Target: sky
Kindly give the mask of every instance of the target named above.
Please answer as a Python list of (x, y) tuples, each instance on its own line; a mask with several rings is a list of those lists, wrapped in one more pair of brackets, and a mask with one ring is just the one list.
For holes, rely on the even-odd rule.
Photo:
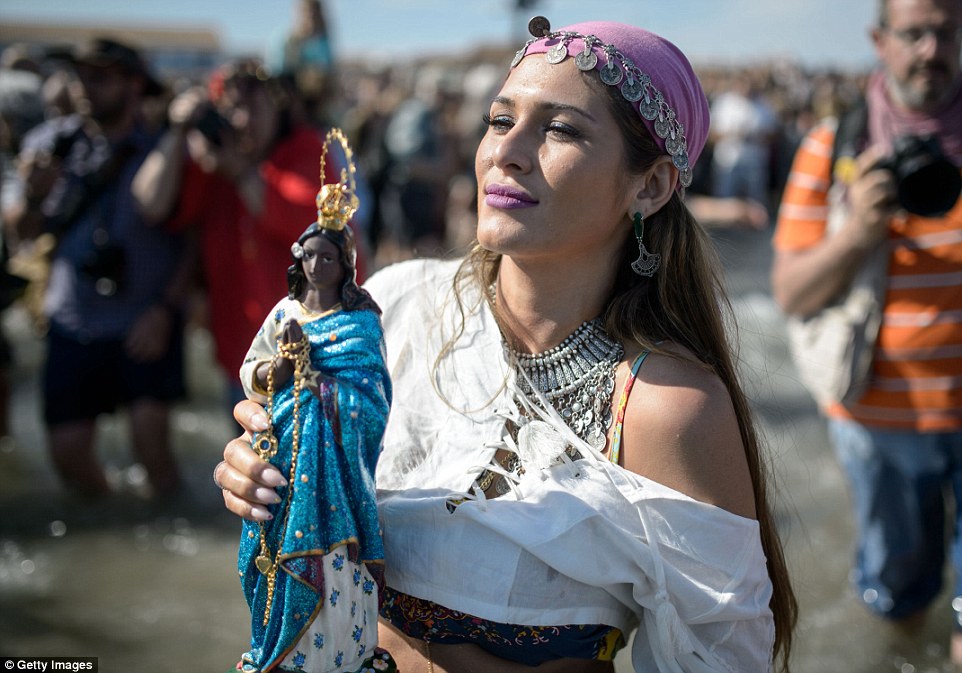
[[(645, 27), (673, 41), (696, 63), (746, 63), (774, 58), (789, 58), (811, 66), (832, 66), (844, 69), (862, 69), (874, 61), (868, 34), (877, 0), (538, 0), (535, 10), (516, 15), (513, 0), (327, 0), (326, 6), (336, 53), (350, 57), (366, 55), (383, 60), (405, 60), (408, 56), (452, 51), (463, 52), (483, 43), (521, 46), (528, 15), (545, 14), (555, 28), (585, 20), (614, 20)], [(160, 27), (185, 26), (214, 29), (227, 53), (260, 54), (271, 35), (285, 32), (292, 23), (294, 0), (0, 0), (0, 21), (52, 21), (87, 25), (146, 24)]]

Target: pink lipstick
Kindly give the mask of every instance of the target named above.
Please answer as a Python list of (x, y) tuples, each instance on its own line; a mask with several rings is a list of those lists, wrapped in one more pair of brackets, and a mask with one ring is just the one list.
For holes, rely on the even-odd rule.
[(535, 206), (538, 202), (523, 191), (512, 187), (495, 183), (487, 186), (485, 189), (485, 204), (493, 208), (506, 209), (511, 209), (526, 208)]

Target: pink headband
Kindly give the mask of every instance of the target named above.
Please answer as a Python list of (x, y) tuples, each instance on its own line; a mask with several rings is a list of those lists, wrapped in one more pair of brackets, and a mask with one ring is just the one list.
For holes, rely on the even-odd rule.
[(533, 36), (514, 57), (513, 68), (527, 55), (545, 52), (548, 63), (557, 64), (573, 53), (576, 66), (583, 71), (598, 69), (601, 81), (608, 85), (618, 87), (623, 97), (636, 108), (655, 142), (671, 159), (679, 171), (681, 186), (691, 185), (693, 166), (705, 145), (709, 128), (709, 112), (708, 103), (699, 81), (686, 57), (676, 46), (659, 36), (640, 28), (613, 22), (586, 22), (551, 31), (549, 22), (543, 17), (535, 17), (529, 23), (529, 30)]

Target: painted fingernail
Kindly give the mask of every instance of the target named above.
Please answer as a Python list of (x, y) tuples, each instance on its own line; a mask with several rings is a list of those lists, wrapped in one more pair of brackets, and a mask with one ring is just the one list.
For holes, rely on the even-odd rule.
[(264, 487), (260, 487), (256, 489), (255, 494), (256, 499), (261, 502), (267, 504), (274, 504), (278, 503), (282, 500), (277, 493), (272, 489)]
[(262, 481), (271, 486), (277, 487), (286, 486), (287, 482), (281, 474), (280, 472), (274, 469), (266, 469), (263, 475)]
[(257, 430), (262, 431), (268, 429), (268, 421), (267, 416), (261, 413), (255, 413), (251, 418), (251, 422)]
[(267, 521), (272, 519), (273, 517), (267, 509), (257, 505), (251, 506), (250, 517), (253, 519), (259, 521)]

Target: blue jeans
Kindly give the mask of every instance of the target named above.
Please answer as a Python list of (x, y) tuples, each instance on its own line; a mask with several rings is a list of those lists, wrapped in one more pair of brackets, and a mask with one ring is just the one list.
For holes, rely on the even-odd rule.
[[(945, 505), (949, 491), (957, 503), (962, 503), (962, 432), (928, 433), (869, 429), (856, 422), (830, 419), (829, 432), (841, 464), (849, 479), (857, 534), (855, 565), (852, 578), (861, 599), (868, 608), (886, 618), (903, 619), (925, 609), (940, 592), (946, 552), (950, 553), (955, 579), (954, 597), (962, 596), (962, 512), (956, 512), (951, 543), (946, 545), (946, 516), (954, 509)], [(956, 613), (955, 628), (962, 626), (962, 615)]]

